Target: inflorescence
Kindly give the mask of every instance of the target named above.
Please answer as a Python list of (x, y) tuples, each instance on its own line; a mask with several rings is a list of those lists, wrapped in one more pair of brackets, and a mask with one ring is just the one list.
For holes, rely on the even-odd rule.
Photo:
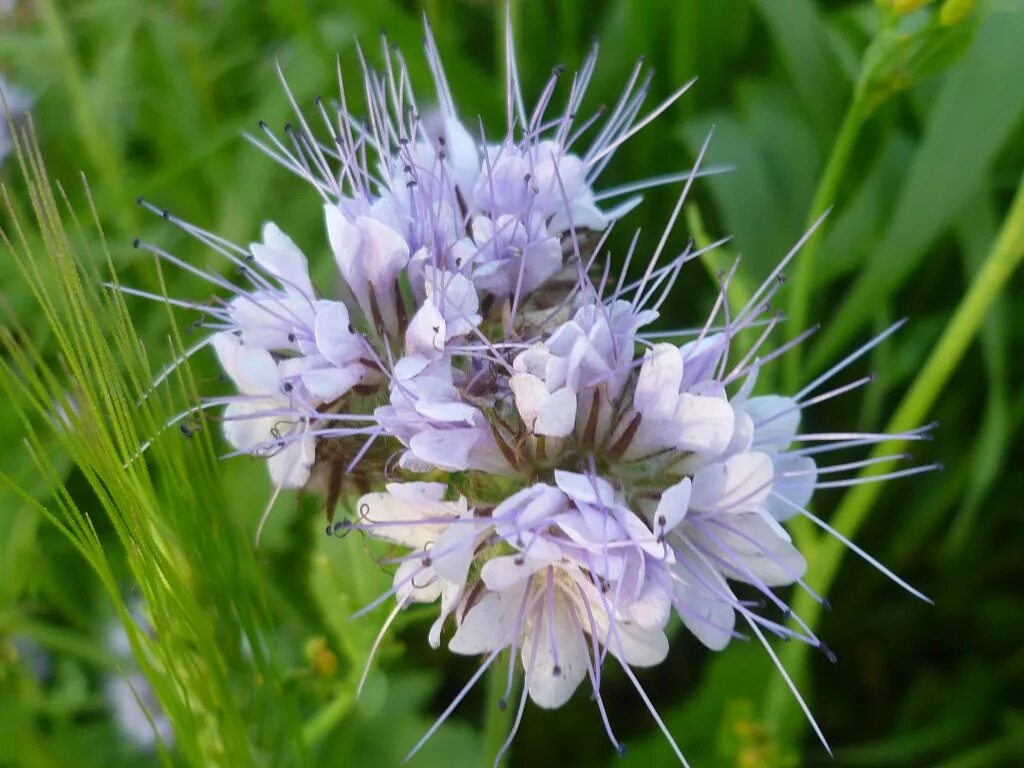
[[(738, 261), (721, 275), (719, 295), (703, 326), (671, 332), (650, 330), (684, 266), (718, 243), (666, 257), (667, 243), (694, 180), (719, 169), (704, 167), (706, 141), (691, 170), (605, 189), (599, 179), (616, 150), (675, 102), (692, 83), (644, 113), (650, 81), (639, 62), (614, 106), (584, 116), (580, 109), (596, 63), (596, 46), (570, 81), (563, 108), (552, 106), (567, 72), (555, 69), (532, 109), (526, 109), (507, 25), (506, 124), (501, 135), (460, 118), (428, 26), (424, 51), (436, 89), (429, 111), (417, 102), (404, 58), (385, 44), (380, 72), (363, 63), (366, 117), (350, 114), (339, 65), (340, 100), (330, 107), (319, 98), (308, 120), (288, 91), (298, 119), (279, 136), (263, 123), (252, 143), (313, 187), (323, 204), (327, 240), (340, 274), (340, 292), (323, 293), (312, 284), (305, 255), (275, 223), (265, 223), (260, 241), (242, 248), (139, 200), (231, 261), (237, 281), (199, 269), (151, 244), (135, 244), (213, 284), (229, 299), (202, 304), (121, 289), (199, 311), (210, 334), (185, 354), (212, 346), (237, 392), (203, 401), (202, 408), (221, 407), (225, 436), (236, 454), (266, 459), (276, 498), (284, 488), (323, 493), (331, 521), (338, 502), (351, 507), (327, 532), (342, 536), (354, 531), (397, 545), (393, 588), (368, 607), (395, 600), (380, 637), (402, 610), (417, 603), (440, 605), (428, 643), (485, 659), (475, 675), (409, 755), (417, 751), (492, 663), (508, 653), (508, 696), (524, 680), (507, 751), (529, 697), (542, 708), (559, 708), (583, 682), (590, 687), (610, 742), (621, 751), (600, 694), (604, 664), (610, 657), (620, 666), (685, 765), (683, 757), (631, 668), (657, 666), (668, 654), (667, 624), (673, 611), (700, 642), (717, 651), (748, 629), (771, 653), (766, 635), (796, 639), (833, 654), (772, 590), (803, 583), (806, 563), (782, 524), (797, 515), (842, 538), (807, 508), (814, 490), (864, 482), (852, 474), (879, 459), (825, 463), (837, 452), (892, 440), (925, 440), (928, 427), (899, 434), (800, 432), (802, 410), (862, 386), (870, 377), (833, 384), (840, 373), (898, 328), (894, 325), (792, 396), (752, 394), (760, 371), (815, 330), (772, 349), (768, 342), (783, 319), (770, 305), (803, 238), (736, 312), (725, 298)], [(638, 204), (644, 188), (681, 183), (677, 205), (653, 252), (643, 253), (635, 236), (617, 273), (603, 247), (613, 224)], [(919, 594), (846, 539), (842, 541), (903, 586)], [(927, 471), (927, 465), (871, 477), (872, 481)]]

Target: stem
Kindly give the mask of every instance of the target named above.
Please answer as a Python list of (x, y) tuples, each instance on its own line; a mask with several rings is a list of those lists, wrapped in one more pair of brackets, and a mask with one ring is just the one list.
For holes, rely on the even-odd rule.
[[(507, 649), (491, 666), (486, 675), (485, 697), (486, 696), (483, 746), (483, 765), (489, 768), (494, 764), (495, 757), (508, 736), (513, 713), (512, 703), (504, 700), (507, 677), (507, 666), (501, 662), (509, 658)], [(515, 699), (515, 684), (509, 698)], [(507, 663), (515, 663), (514, 657)]]
[[(809, 228), (834, 202), (838, 188), (845, 175), (851, 155), (869, 112), (864, 95), (864, 89), (858, 86), (847, 110), (811, 203), (805, 227)], [(804, 246), (795, 266), (795, 274), (789, 290), (788, 323), (788, 338), (793, 338), (806, 328), (817, 253), (821, 245), (825, 228), (824, 223)], [(785, 373), (788, 390), (795, 390), (799, 384), (801, 348), (800, 344), (785, 356)]]
[[(1024, 258), (1024, 176), (1022, 176), (1016, 194), (995, 242), (968, 290), (888, 425), (887, 430), (896, 432), (912, 428), (922, 422), (937, 399), (974, 338), (988, 310)], [(849, 538), (854, 538), (882, 489), (881, 483), (858, 485), (845, 495), (832, 521), (833, 527)], [(845, 547), (833, 537), (823, 536), (812, 556), (815, 571), (808, 580), (821, 595), (827, 594), (834, 580), (845, 553)], [(789, 693), (784, 682), (776, 676), (769, 684), (765, 698), (765, 718), (791, 738), (802, 725), (788, 701)], [(806, 680), (809, 645), (794, 643), (782, 649), (780, 655), (796, 685)], [(800, 615), (811, 628), (817, 627), (822, 608), (804, 592), (797, 592), (793, 604), (794, 613)], [(904, 443), (888, 443), (872, 451), (872, 457), (902, 450)], [(892, 467), (879, 464), (864, 475), (885, 472)]]

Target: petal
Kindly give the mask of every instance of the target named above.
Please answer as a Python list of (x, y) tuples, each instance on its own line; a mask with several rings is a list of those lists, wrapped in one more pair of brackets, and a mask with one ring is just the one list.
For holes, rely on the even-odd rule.
[(541, 407), (534, 425), (534, 432), (539, 435), (562, 438), (569, 436), (572, 432), (575, 426), (577, 402), (576, 395), (571, 389), (564, 387), (552, 393), (546, 400)]
[(336, 366), (343, 366), (359, 358), (363, 350), (360, 338), (352, 329), (348, 309), (343, 303), (331, 301), (318, 302), (314, 331), (316, 343), (320, 354)]
[(784, 451), (789, 447), (799, 427), (801, 416), (800, 408), (792, 398), (772, 395), (751, 398), (747, 403), (746, 410), (753, 420), (755, 433), (754, 441), (756, 446), (766, 451)]
[(508, 646), (515, 639), (512, 635), (516, 625), (523, 598), (522, 587), (499, 592), (486, 591), (480, 599), (469, 608), (448, 645), (450, 651), (464, 655), (475, 655), (484, 654)]
[(559, 488), (568, 496), (576, 501), (604, 506), (610, 505), (615, 503), (616, 496), (614, 488), (608, 481), (600, 477), (591, 477), (587, 475), (561, 470), (555, 470), (555, 481)]
[(362, 380), (362, 367), (357, 365), (350, 365), (343, 368), (328, 367), (312, 369), (301, 374), (301, 381), (312, 397), (319, 403), (328, 403), (337, 399), (345, 394)]
[(262, 232), (263, 242), (250, 244), (250, 250), (257, 264), (279, 281), (287, 292), (296, 292), (311, 298), (314, 294), (308, 271), (308, 262), (306, 257), (293, 241), (272, 222), (266, 222)]
[(465, 508), (465, 501), (455, 502), (445, 502), (436, 498), (435, 484), (422, 483), (404, 484), (391, 484), (387, 485), (388, 491), (366, 494), (358, 500), (359, 522), (373, 537), (417, 549), (423, 549), (439, 538), (449, 526), (447, 518), (455, 519)]
[(728, 401), (722, 398), (693, 395), (685, 392), (680, 395), (675, 415), (676, 423), (679, 429), (676, 446), (680, 450), (717, 455), (723, 453), (732, 438), (734, 427), (734, 412)]
[(765, 507), (775, 519), (784, 522), (797, 514), (797, 508), (806, 508), (813, 494), (817, 480), (817, 472), (815, 462), (807, 456), (773, 455), (775, 478), (773, 485), (773, 494), (786, 499), (789, 503), (770, 496), (765, 502)]
[(536, 421), (544, 403), (550, 396), (547, 387), (541, 379), (531, 373), (514, 373), (509, 380), (509, 385), (515, 399), (515, 404), (523, 423), (529, 431), (533, 431)]
[(530, 698), (540, 707), (550, 709), (562, 706), (573, 694), (586, 675), (588, 649), (582, 631), (575, 623), (569, 613), (568, 604), (563, 596), (557, 595), (554, 601), (554, 610), (548, 611), (545, 601), (538, 604), (530, 637), (525, 638), (522, 644), (521, 657), (526, 673)]
[(359, 257), (362, 241), (362, 236), (359, 229), (345, 217), (335, 204), (327, 203), (325, 207), (325, 218), (328, 237), (336, 262), (344, 280), (352, 291), (364, 313), (369, 314), (368, 289), (368, 277), (363, 260)]
[(692, 509), (707, 513), (722, 513), (739, 512), (756, 509), (772, 490), (773, 467), (771, 459), (767, 454), (752, 452), (737, 455), (698, 470), (694, 476), (690, 505)]
[(690, 478), (683, 478), (682, 480), (666, 489), (662, 494), (657, 506), (654, 518), (656, 531), (660, 536), (664, 536), (666, 532), (671, 530), (683, 520), (689, 507), (692, 490), (692, 482)]
[(311, 436), (306, 434), (301, 437), (292, 437), (284, 447), (268, 459), (268, 467), (272, 481), (276, 487), (285, 488), (301, 488), (308, 482), (315, 459), (315, 450), (316, 440)]
[(756, 512), (730, 516), (725, 527), (717, 526), (713, 528), (715, 539), (706, 539), (706, 545), (724, 553), (722, 558), (738, 565), (737, 571), (730, 571), (729, 577), (749, 583), (755, 583), (759, 580), (769, 587), (787, 585), (802, 577), (806, 570), (806, 560), (792, 544), (780, 536), (773, 525)]
[(683, 374), (683, 361), (678, 349), (672, 344), (658, 344), (645, 353), (644, 360), (638, 376), (633, 401), (633, 408), (645, 418), (671, 418), (675, 410), (679, 396), (679, 389)]
[(229, 404), (222, 415), (224, 437), (235, 450), (247, 451), (262, 443), (273, 439), (271, 431), (277, 421), (276, 417), (261, 416), (260, 414), (275, 406), (269, 401), (240, 401)]
[(407, 355), (413, 355), (423, 359), (436, 359), (443, 355), (447, 331), (446, 322), (432, 301), (426, 300), (413, 316), (405, 335)]

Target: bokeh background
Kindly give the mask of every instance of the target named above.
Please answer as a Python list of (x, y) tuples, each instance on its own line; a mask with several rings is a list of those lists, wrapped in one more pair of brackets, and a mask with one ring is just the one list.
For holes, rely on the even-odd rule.
[[(864, 562), (804, 530), (795, 531), (810, 560), (810, 583), (827, 591), (832, 610), (808, 615), (838, 661), (793, 646), (777, 646), (833, 746), (834, 759), (817, 743), (763, 648), (739, 641), (716, 655), (676, 629), (670, 659), (640, 678), (693, 766), (1024, 766), (1024, 527), (1021, 518), (1024, 399), (1024, 281), (1013, 273), (1024, 248), (1024, 209), (1018, 197), (1024, 165), (1024, 4), (1018, 0), (928, 2), (908, 0), (516, 0), (511, 3), (526, 94), (538, 93), (554, 64), (576, 68), (594, 40), (602, 51), (587, 106), (613, 102), (639, 55), (654, 69), (651, 106), (695, 74), (700, 78), (685, 98), (622, 149), (605, 176), (605, 185), (685, 168), (713, 125), (710, 163), (734, 165), (733, 173), (701, 182), (671, 243), (733, 235), (731, 243), (684, 274), (662, 320), (667, 328), (701, 321), (715, 294), (714, 273), (742, 253), (739, 283), (757, 284), (825, 206), (834, 207), (806, 262), (793, 265), (778, 308), (822, 329), (763, 384), (789, 392), (902, 316), (911, 322), (856, 367), (878, 376), (867, 389), (810, 410), (810, 427), (875, 430), (938, 420), (934, 441), (914, 447), (917, 462), (943, 462), (946, 470), (852, 493), (822, 492), (814, 508), (933, 599), (933, 606), (915, 599)], [(427, 613), (411, 612), (385, 643), (362, 697), (352, 695), (382, 614), (348, 618), (390, 582), (357, 541), (326, 538), (318, 499), (279, 501), (257, 557), (250, 541), (270, 488), (262, 466), (243, 458), (218, 463), (216, 424), (197, 424), (199, 436), (161, 435), (150, 473), (121, 487), (116, 463), (91, 463), (83, 451), (108, 439), (106, 428), (69, 438), (59, 416), (48, 419), (19, 392), (29, 369), (54, 372), (49, 388), (86, 402), (90, 387), (61, 344), (61, 313), (48, 318), (23, 269), (37, 264), (40, 284), (65, 293), (69, 276), (44, 256), (55, 249), (33, 225), (32, 200), (13, 154), (0, 167), (6, 202), (0, 225), (13, 234), (18, 220), (34, 256), (18, 261), (0, 244), (0, 297), (8, 341), (40, 356), (27, 362), (5, 348), (0, 429), (0, 766), (396, 765), (475, 669), (475, 664), (426, 647)], [(322, 282), (331, 272), (316, 195), (242, 139), (261, 119), (278, 128), (292, 117), (274, 67), (278, 61), (302, 106), (337, 94), (336, 56), (356, 93), (356, 39), (379, 62), (380, 31), (403, 50), (422, 94), (431, 88), (420, 47), (424, 11), (432, 22), (462, 116), (503, 128), (502, 4), (485, 1), (6, 0), (0, 3), (0, 74), (33, 97), (32, 118), (48, 174), (68, 191), (64, 218), (85, 273), (110, 277), (92, 206), (123, 282), (161, 291), (161, 274), (131, 240), (142, 236), (201, 266), (227, 271), (211, 252), (134, 204), (138, 194), (238, 243), (250, 242), (265, 219), (277, 220), (306, 250)], [(605, 741), (595, 708), (582, 691), (558, 713), (529, 707), (508, 764), (520, 766), (672, 765), (672, 755), (627, 681), (609, 667), (605, 697), (629, 753), (619, 759)], [(481, 684), (413, 763), (418, 767), (490, 765), (495, 738), (483, 725), (494, 705)], [(152, 369), (169, 362), (194, 316), (133, 299), (126, 302)], [(610, 240), (621, 255), (635, 226), (652, 248), (679, 190), (655, 189)], [(211, 360), (197, 357), (190, 386), (168, 382), (167, 411), (222, 388)], [(210, 288), (183, 272), (163, 272), (169, 294), (205, 299)], [(109, 308), (91, 319), (93, 336), (115, 338), (119, 314)]]

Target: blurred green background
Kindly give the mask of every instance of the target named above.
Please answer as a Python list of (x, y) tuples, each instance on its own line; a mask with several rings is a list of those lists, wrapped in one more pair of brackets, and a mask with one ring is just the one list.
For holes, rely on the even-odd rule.
[[(760, 0), (520, 0), (512, 2), (520, 69), (529, 101), (557, 63), (576, 68), (594, 39), (602, 50), (587, 106), (613, 102), (640, 54), (654, 70), (651, 106), (695, 74), (701, 79), (680, 102), (623, 148), (602, 179), (606, 185), (685, 168), (713, 125), (710, 162), (735, 165), (733, 173), (701, 182), (672, 243), (734, 235), (724, 250), (685, 272), (663, 318), (666, 327), (700, 323), (715, 294), (711, 276), (740, 252), (739, 285), (757, 284), (825, 206), (835, 207), (779, 298), (793, 330), (820, 320), (823, 329), (762, 385), (788, 392), (900, 317), (912, 322), (856, 368), (878, 374), (870, 388), (809, 411), (810, 428), (877, 430), (939, 420), (935, 440), (914, 450), (918, 462), (942, 461), (946, 470), (852, 493), (821, 492), (814, 508), (936, 601), (920, 603), (865, 563), (803, 529), (793, 532), (811, 561), (809, 583), (828, 591), (831, 612), (795, 602), (838, 656), (837, 665), (796, 646), (777, 646), (834, 748), (834, 760), (817, 743), (764, 651), (752, 641), (712, 654), (677, 629), (669, 661), (640, 677), (693, 766), (1024, 766), (1024, 527), (1020, 525), (1024, 407), (1024, 282), (1013, 273), (1024, 251), (1024, 208), (1016, 195), (1024, 166), (1024, 1), (963, 2)], [(111, 438), (104, 432), (69, 439), (16, 394), (28, 377), (9, 346), (4, 358), (5, 406), (0, 409), (0, 766), (396, 765), (475, 669), (476, 662), (427, 648), (428, 612), (411, 612), (387, 639), (361, 699), (351, 695), (386, 607), (354, 622), (347, 617), (390, 582), (356, 539), (326, 539), (317, 499), (280, 499), (257, 558), (249, 543), (270, 489), (262, 465), (244, 459), (216, 462), (216, 425), (191, 442), (176, 434), (163, 437), (150, 474), (121, 488), (116, 461), (97, 470), (73, 451)], [(62, 183), (81, 226), (74, 249), (106, 278), (106, 264), (79, 175), (84, 172), (118, 273), (125, 283), (160, 291), (156, 266), (130, 243), (138, 235), (200, 265), (227, 271), (215, 255), (134, 204), (138, 194), (240, 244), (256, 238), (262, 221), (273, 218), (306, 249), (322, 286), (331, 274), (318, 197), (240, 138), (262, 119), (279, 128), (291, 114), (273, 66), (279, 61), (301, 105), (336, 94), (336, 55), (356, 92), (356, 38), (377, 62), (380, 30), (402, 48), (421, 94), (431, 87), (420, 49), (422, 11), (431, 18), (462, 117), (503, 129), (502, 4), (476, 0), (317, 2), (310, 0), (11, 0), (0, 4), (0, 74), (35, 96), (32, 115), (48, 174)], [(672, 765), (673, 756), (624, 676), (609, 667), (604, 694), (628, 755), (616, 758), (585, 691), (558, 713), (529, 707), (508, 764), (517, 766)], [(41, 312), (30, 282), (0, 244), (0, 300), (11, 339), (40, 353), (27, 367), (54, 371), (53, 392), (90, 390), (61, 345), (61, 322)], [(418, 767), (490, 765), (495, 745), (483, 683), (411, 764)], [(130, 739), (111, 712), (118, 680), (130, 681), (145, 702), (139, 662), (175, 728), (165, 751)], [(192, 316), (131, 299), (128, 305), (153, 370), (165, 364)], [(32, 201), (13, 155), (0, 168), (8, 204), (0, 223), (14, 237), (16, 214), (36, 255), (48, 244), (32, 226)], [(655, 190), (610, 241), (621, 256), (636, 226), (651, 249), (678, 192)], [(185, 273), (164, 271), (169, 295), (206, 299), (210, 288)], [(193, 364), (195, 389), (207, 395), (223, 390), (211, 360), (201, 355)], [(61, 519), (89, 520), (96, 534), (61, 532), (30, 498)], [(41, 283), (64, 292), (67, 274), (34, 257)], [(99, 313), (89, 334), (113, 339), (116, 317)], [(171, 383), (166, 407), (180, 410), (195, 392)], [(126, 607), (148, 615), (153, 633), (135, 632)]]

